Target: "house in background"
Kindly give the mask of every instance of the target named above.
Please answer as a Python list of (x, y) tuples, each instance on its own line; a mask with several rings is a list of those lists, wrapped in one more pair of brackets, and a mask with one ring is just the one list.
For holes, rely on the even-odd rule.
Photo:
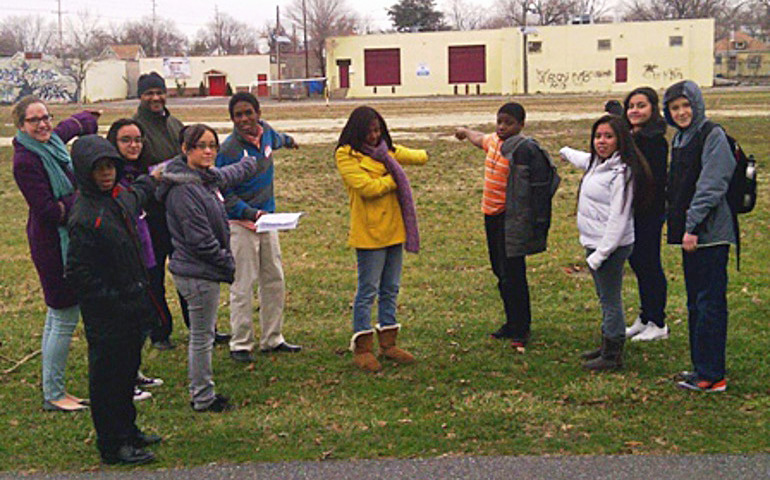
[(711, 86), (713, 82), (714, 19), (693, 19), (686, 20), (530, 27), (489, 30), (411, 33), (334, 37), (327, 39), (327, 75), (332, 95), (339, 98), (427, 96), (432, 95), (461, 95), (587, 92), (625, 92), (638, 85), (647, 85), (660, 89), (682, 79), (691, 79), (700, 85)]
[(734, 31), (728, 36), (717, 41), (714, 47), (714, 69), (717, 76), (725, 78), (753, 78), (770, 76), (770, 46), (740, 31)]
[[(178, 95), (191, 96), (199, 94), (199, 88), (202, 84), (207, 96), (226, 96), (228, 92), (228, 84), (233, 93), (240, 91), (250, 91), (256, 95), (263, 96), (268, 96), (267, 82), (270, 78), (270, 55), (230, 55), (224, 56), (146, 58), (139, 58), (139, 70), (141, 74), (156, 71), (164, 77), (169, 95), (174, 96)], [(265, 82), (263, 86), (258, 82)]]
[(127, 92), (126, 97), (133, 98), (137, 96), (137, 84), (139, 73), (139, 59), (147, 57), (142, 46), (138, 44), (133, 44), (121, 45), (116, 44), (112, 45), (107, 45), (98, 58), (104, 60), (109, 59), (125, 61), (125, 75), (124, 79), (127, 85)]

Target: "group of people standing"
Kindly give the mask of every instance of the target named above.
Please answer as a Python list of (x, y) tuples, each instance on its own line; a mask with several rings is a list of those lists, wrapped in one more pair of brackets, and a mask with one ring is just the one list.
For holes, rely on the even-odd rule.
[[(14, 140), (14, 177), (29, 207), (27, 230), (32, 259), (40, 278), (48, 308), (43, 337), (43, 408), (52, 411), (76, 411), (90, 407), (102, 460), (107, 463), (145, 463), (155, 458), (145, 447), (161, 441), (159, 436), (145, 433), (136, 427), (133, 400), (150, 394), (136, 387), (159, 385), (162, 380), (145, 376), (139, 371), (141, 349), (148, 336), (157, 350), (170, 350), (171, 316), (165, 296), (165, 272), (167, 258), (190, 335), (188, 354), (191, 406), (197, 412), (222, 412), (234, 407), (226, 396), (215, 393), (211, 364), (212, 345), (229, 341), (233, 361), (253, 362), (254, 336), (251, 321), (253, 288), (258, 284), (262, 338), (258, 346), (262, 352), (299, 352), (302, 347), (287, 343), (281, 333), (283, 318), (284, 280), (277, 234), (257, 233), (253, 223), (262, 214), (274, 211), (272, 150), (297, 146), (290, 136), (276, 133), (260, 117), (259, 103), (251, 94), (239, 94), (230, 99), (229, 112), (235, 128), (221, 150), (216, 132), (202, 123), (185, 126), (167, 110), (165, 81), (154, 71), (139, 78), (140, 105), (134, 118), (114, 121), (105, 139), (97, 135), (98, 111), (83, 111), (53, 126), (53, 118), (43, 100), (33, 96), (24, 97), (12, 110), (18, 132)], [(65, 392), (65, 370), (70, 341), (79, 317), (83, 316), (89, 353), (89, 400)], [(215, 332), (220, 282), (240, 285), (231, 295), (233, 336)], [(65, 144), (77, 136), (70, 153)]]
[[(233, 361), (253, 362), (252, 300), (255, 283), (259, 288), (261, 336), (259, 347), (262, 352), (299, 352), (281, 336), (285, 287), (277, 232), (257, 233), (255, 223), (262, 214), (275, 212), (273, 150), (299, 147), (291, 136), (277, 132), (261, 119), (260, 103), (249, 93), (236, 93), (227, 105), (234, 130), (221, 145), (215, 131), (205, 124), (184, 125), (165, 108), (166, 82), (154, 72), (139, 77), (140, 105), (134, 118), (115, 121), (105, 139), (96, 135), (99, 112), (83, 111), (52, 127), (52, 116), (42, 100), (27, 96), (15, 106), (14, 176), (29, 206), (28, 240), (48, 308), (43, 336), (43, 390), (45, 410), (71, 411), (86, 408), (89, 402), (64, 391), (64, 374), (69, 343), (79, 316), (83, 317), (89, 348), (90, 406), (102, 459), (107, 463), (145, 463), (155, 456), (144, 447), (162, 441), (135, 426), (134, 388), (161, 382), (139, 373), (142, 346), (149, 335), (155, 349), (170, 350), (171, 316), (163, 286), (167, 259), (190, 332), (188, 354), (191, 407), (198, 412), (222, 412), (234, 408), (228, 397), (215, 392), (211, 362), (215, 341), (228, 340)], [(660, 260), (662, 225), (668, 221), (668, 243), (682, 244), (693, 372), (682, 372), (679, 386), (700, 391), (725, 391), (726, 288), (728, 247), (736, 238), (725, 197), (735, 163), (721, 128), (708, 128), (701, 91), (689, 80), (669, 87), (663, 99), (665, 119), (678, 130), (672, 142), (671, 169), (667, 169), (668, 146), (656, 91), (643, 86), (627, 95), (620, 115), (605, 114), (593, 125), (588, 152), (563, 147), (560, 156), (585, 172), (580, 183), (577, 208), (578, 230), (602, 309), (602, 346), (583, 355), (587, 370), (621, 369), (625, 340), (660, 340), (670, 335), (665, 316), (667, 284)], [(353, 364), (370, 373), (382, 369), (378, 356), (408, 365), (416, 358), (396, 344), (401, 326), (395, 316), (404, 252), (419, 252), (420, 239), (412, 188), (402, 165), (427, 163), (427, 152), (394, 144), (382, 115), (364, 105), (353, 110), (335, 148), (335, 161), (348, 194), (351, 217), (349, 243), (356, 251), (358, 284), (353, 303)], [(490, 262), (504, 306), (505, 323), (490, 335), (523, 350), (531, 337), (531, 315), (525, 256), (545, 251), (551, 219), (551, 200), (560, 181), (548, 153), (533, 139), (522, 135), (526, 117), (524, 107), (513, 101), (500, 107), (492, 135), (462, 127), (454, 135), (486, 151), (482, 205)], [(621, 297), (622, 273), (627, 259), (637, 276), (641, 306), (638, 318), (626, 328)], [(231, 338), (215, 332), (220, 286), (230, 282)], [(376, 328), (370, 326), (373, 302), (378, 302)], [(70, 153), (65, 144), (78, 135)]]

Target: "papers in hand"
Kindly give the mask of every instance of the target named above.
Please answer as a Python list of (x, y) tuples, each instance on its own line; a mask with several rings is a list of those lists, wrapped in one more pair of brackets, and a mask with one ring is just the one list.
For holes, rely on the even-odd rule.
[(259, 217), (256, 222), (257, 233), (271, 231), (296, 229), (300, 216), (304, 213), (300, 212), (298, 213), (282, 213), (264, 214)]

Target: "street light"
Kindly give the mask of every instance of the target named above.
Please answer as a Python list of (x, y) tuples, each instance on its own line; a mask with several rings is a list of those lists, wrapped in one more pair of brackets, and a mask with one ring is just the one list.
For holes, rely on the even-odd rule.
[(533, 34), (537, 34), (538, 30), (533, 27), (529, 27), (525, 25), (519, 28), (522, 34), (523, 42), (523, 55), (522, 59), (523, 65), (523, 92), (526, 96), (528, 93), (528, 35)]

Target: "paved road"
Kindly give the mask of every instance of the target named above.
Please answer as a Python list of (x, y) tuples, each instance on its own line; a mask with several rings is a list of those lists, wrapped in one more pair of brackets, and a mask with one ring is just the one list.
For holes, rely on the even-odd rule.
[(407, 479), (476, 480), (546, 479), (553, 480), (628, 480), (632, 479), (699, 480), (755, 480), (770, 479), (770, 454), (753, 455), (621, 456), (561, 456), (547, 457), (529, 456), (507, 457), (457, 457), (420, 460), (371, 460), (261, 463), (224, 465), (213, 465), (190, 469), (166, 470), (144, 470), (119, 468), (81, 473), (20, 475), (16, 474), (0, 474), (0, 480), (46, 480), (50, 479), (77, 480), (115, 480), (119, 479), (140, 480), (158, 480), (179, 479), (192, 480), (271, 479), (291, 480), (298, 479), (370, 480), (379, 479), (396, 480)]

